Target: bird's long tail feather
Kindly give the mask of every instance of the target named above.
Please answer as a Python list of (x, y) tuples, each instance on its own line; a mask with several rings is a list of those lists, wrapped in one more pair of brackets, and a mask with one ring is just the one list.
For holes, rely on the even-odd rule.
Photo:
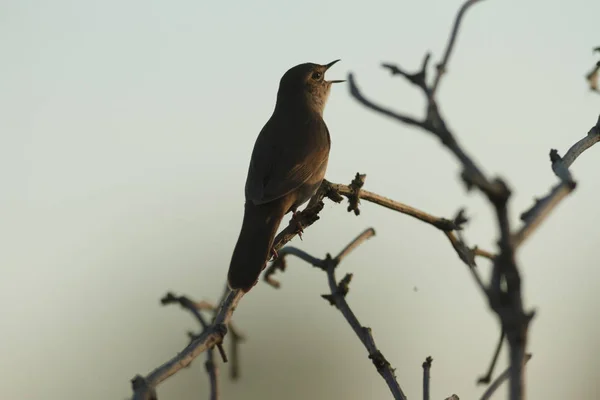
[(285, 214), (284, 204), (280, 200), (260, 205), (255, 205), (250, 201), (246, 201), (242, 226), (231, 260), (228, 275), (229, 286), (233, 289), (241, 289), (247, 292), (255, 285), (271, 254), (274, 238), (281, 221)]

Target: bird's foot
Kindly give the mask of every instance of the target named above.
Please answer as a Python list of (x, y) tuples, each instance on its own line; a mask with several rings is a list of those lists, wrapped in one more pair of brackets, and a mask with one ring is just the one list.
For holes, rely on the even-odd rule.
[(303, 227), (300, 221), (296, 211), (293, 211), (291, 222), (291, 223), (295, 224), (296, 228), (296, 232), (301, 240), (303, 240), (302, 237), (302, 233), (304, 232)]
[(279, 256), (277, 251), (273, 246), (271, 249), (271, 254), (273, 261), (277, 259)]

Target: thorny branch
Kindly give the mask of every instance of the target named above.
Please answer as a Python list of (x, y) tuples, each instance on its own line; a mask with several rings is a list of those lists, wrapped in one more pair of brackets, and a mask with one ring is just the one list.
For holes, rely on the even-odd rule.
[(442, 60), (438, 67), (432, 84), (428, 84), (427, 75), (428, 63), (432, 55), (426, 54), (422, 62), (420, 70), (415, 73), (408, 73), (398, 66), (390, 63), (381, 64), (394, 75), (400, 75), (422, 91), (427, 103), (426, 113), (424, 119), (417, 119), (376, 103), (366, 97), (358, 87), (353, 74), (349, 74), (350, 93), (360, 103), (370, 109), (408, 125), (418, 127), (438, 137), (444, 146), (456, 156), (463, 168), (462, 177), (468, 189), (477, 188), (485, 195), (494, 207), (499, 228), (498, 254), (493, 259), (492, 280), (486, 286), (473, 266), (473, 255), (464, 252), (464, 240), (461, 247), (454, 247), (470, 269), (479, 286), (486, 295), (490, 306), (498, 316), (509, 343), (511, 364), (511, 399), (522, 399), (524, 394), (523, 370), (528, 326), (534, 313), (524, 311), (521, 293), (521, 279), (515, 260), (515, 250), (540, 224), (561, 200), (565, 198), (576, 186), (567, 168), (581, 152), (600, 140), (598, 123), (590, 131), (587, 136), (571, 148), (562, 159), (554, 149), (551, 153), (552, 168), (561, 181), (547, 196), (537, 201), (533, 208), (521, 215), (525, 225), (512, 234), (508, 217), (508, 204), (511, 193), (506, 183), (501, 178), (489, 179), (462, 148), (445, 122), (436, 100), (437, 89), (442, 76), (446, 70), (463, 16), (470, 6), (479, 1), (471, 0), (465, 2), (459, 11)]
[[(349, 75), (350, 92), (353, 97), (366, 107), (403, 123), (420, 128), (438, 137), (446, 148), (453, 153), (462, 165), (463, 171), (461, 175), (468, 189), (477, 188), (489, 199), (496, 211), (500, 234), (498, 254), (467, 246), (461, 235), (462, 225), (467, 221), (462, 210), (451, 220), (435, 217), (411, 207), (363, 190), (365, 175), (358, 175), (350, 185), (340, 185), (325, 181), (304, 211), (298, 213), (297, 219), (304, 229), (319, 219), (325, 196), (338, 203), (344, 195), (349, 201), (348, 211), (359, 213), (359, 198), (411, 216), (435, 227), (444, 232), (459, 256), (468, 266), (474, 278), (487, 297), (491, 308), (496, 312), (509, 341), (511, 365), (488, 389), (481, 399), (488, 399), (501, 383), (511, 377), (511, 399), (523, 399), (523, 367), (532, 355), (525, 355), (528, 324), (534, 314), (524, 312), (521, 296), (521, 282), (513, 253), (549, 213), (576, 186), (568, 168), (581, 153), (600, 140), (600, 117), (587, 136), (571, 147), (562, 159), (554, 149), (551, 153), (552, 169), (561, 181), (544, 198), (537, 200), (533, 207), (521, 215), (524, 225), (516, 232), (511, 234), (507, 211), (510, 191), (502, 179), (489, 179), (458, 143), (453, 133), (446, 124), (436, 101), (436, 94), (449, 63), (465, 12), (473, 5), (482, 0), (467, 0), (458, 12), (441, 61), (437, 66), (433, 82), (428, 84), (427, 71), (431, 55), (426, 53), (418, 72), (409, 74), (394, 64), (382, 64), (394, 75), (400, 75), (422, 90), (427, 102), (425, 117), (421, 120), (392, 110), (367, 99), (358, 88), (353, 76)], [(211, 399), (218, 395), (216, 382), (217, 372), (213, 358), (213, 347), (217, 346), (222, 356), (226, 360), (221, 344), (229, 328), (236, 344), (242, 338), (230, 323), (233, 312), (245, 293), (227, 289), (217, 309), (205, 303), (195, 303), (190, 309), (179, 300), (180, 304), (196, 315), (203, 328), (201, 334), (193, 336), (190, 344), (175, 356), (144, 377), (138, 375), (132, 379), (133, 399), (156, 400), (156, 386), (181, 369), (187, 367), (202, 352), (207, 351), (207, 369), (215, 384), (211, 386)], [(281, 248), (297, 234), (298, 228), (296, 222), (285, 228), (275, 239), (274, 248), (281, 249), (280, 257), (270, 268), (279, 263), (283, 269), (285, 255), (293, 254), (326, 271), (332, 294), (322, 296), (342, 312), (369, 352), (369, 356), (397, 399), (405, 398), (395, 378), (392, 368), (375, 345), (370, 329), (362, 327), (345, 301), (352, 275), (348, 274), (338, 284), (335, 277), (335, 267), (348, 252), (375, 232), (367, 231), (353, 242), (335, 258), (317, 259), (302, 251), (291, 247)], [(493, 260), (492, 280), (486, 285), (475, 268), (475, 255)], [(591, 89), (598, 91), (599, 62), (587, 76)], [(216, 315), (209, 326), (194, 310), (212, 309)], [(237, 376), (237, 345), (232, 348), (232, 376)], [(266, 271), (265, 277), (274, 287), (279, 283), (270, 278), (275, 269)], [(428, 395), (430, 389), (425, 390), (425, 371), (424, 367), (424, 396)], [(447, 399), (459, 399), (455, 394)]]
[[(234, 323), (231, 320), (227, 325), (229, 337), (229, 343), (230, 343), (228, 361), (230, 372), (230, 378), (234, 380), (239, 379), (239, 344), (245, 340), (245, 336), (239, 331)], [(205, 301), (201, 301), (193, 304), (200, 310), (204, 310), (212, 312), (213, 314), (217, 312), (217, 308), (212, 303)]]
[[(427, 103), (426, 113), (422, 120), (394, 111), (367, 98), (357, 86), (353, 74), (349, 74), (350, 93), (360, 103), (366, 107), (405, 124), (418, 127), (438, 137), (444, 146), (456, 156), (463, 168), (462, 177), (468, 189), (477, 188), (486, 196), (495, 209), (497, 222), (499, 229), (498, 253), (493, 259), (492, 279), (485, 285), (477, 273), (473, 273), (475, 279), (486, 295), (491, 309), (497, 314), (510, 347), (510, 399), (520, 399), (524, 398), (524, 377), (523, 370), (529, 323), (534, 314), (524, 310), (521, 291), (521, 279), (515, 259), (515, 252), (518, 247), (540, 224), (553, 208), (576, 187), (568, 168), (572, 160), (586, 148), (598, 141), (598, 124), (593, 128), (585, 139), (568, 152), (568, 162), (561, 158), (555, 150), (551, 154), (553, 169), (561, 181), (546, 197), (536, 202), (535, 206), (523, 215), (524, 226), (512, 235), (508, 214), (508, 205), (511, 193), (506, 183), (501, 178), (489, 179), (462, 148), (445, 122), (436, 100), (436, 92), (443, 73), (445, 72), (464, 13), (477, 1), (470, 0), (465, 2), (459, 11), (443, 57), (443, 61), (439, 64), (432, 85), (427, 82), (427, 69), (431, 55), (426, 53), (419, 72), (409, 73), (396, 65), (386, 63), (381, 65), (395, 75), (400, 75), (422, 91)], [(471, 259), (465, 256), (464, 261), (471, 266)]]
[[(471, 248), (467, 246), (458, 233), (462, 230), (467, 220), (462, 209), (452, 220), (434, 216), (416, 208), (362, 189), (366, 179), (366, 175), (357, 173), (354, 179), (349, 185), (337, 184), (324, 180), (319, 189), (305, 210), (300, 213), (301, 225), (305, 227), (303, 218), (308, 215), (308, 221), (312, 221), (323, 207), (322, 199), (327, 198), (337, 203), (341, 202), (344, 196), (348, 199), (348, 211), (356, 214), (360, 214), (359, 204), (361, 199), (407, 215), (426, 223), (442, 231), (448, 239), (460, 258), (471, 267), (475, 268), (475, 256), (490, 259), (494, 259), (494, 254), (486, 250), (475, 247)], [(285, 268), (285, 262), (277, 262), (270, 265), (263, 277), (266, 282), (275, 287), (279, 287), (279, 282), (272, 277), (276, 270)], [(293, 236), (297, 230), (297, 224), (291, 224), (276, 237), (276, 243), (287, 243), (287, 238)], [(276, 248), (281, 256), (279, 244)], [(312, 210), (319, 210), (315, 214)], [(277, 241), (281, 237), (281, 242)]]
[[(189, 311), (194, 315), (204, 331), (208, 329), (209, 325), (200, 311), (201, 310), (197, 303), (194, 302), (185, 296), (177, 296), (169, 292), (161, 300), (162, 305), (174, 304), (178, 304), (183, 308)], [(209, 376), (210, 390), (209, 400), (217, 400), (219, 396), (218, 373), (218, 367), (214, 360), (214, 348), (209, 348), (206, 352), (206, 358), (205, 367)], [(189, 335), (191, 341), (192, 341), (200, 336), (190, 332)], [(219, 343), (217, 346), (221, 346)]]
[(395, 399), (405, 400), (406, 398), (396, 379), (393, 369), (376, 345), (370, 328), (362, 326), (348, 304), (345, 298), (349, 290), (349, 284), (353, 274), (348, 274), (338, 282), (335, 275), (335, 269), (344, 258), (354, 249), (371, 237), (375, 235), (375, 230), (370, 227), (348, 244), (334, 259), (328, 253), (324, 259), (320, 259), (294, 247), (283, 247), (279, 253), (279, 257), (275, 262), (284, 262), (285, 256), (289, 255), (293, 255), (326, 272), (330, 291), (330, 293), (321, 296), (341, 312), (365, 347), (377, 371), (386, 382)]
[(223, 339), (227, 332), (227, 326), (236, 307), (239, 302), (244, 295), (244, 292), (240, 290), (227, 290), (222, 300), (218, 311), (211, 325), (204, 329), (202, 333), (192, 340), (184, 349), (171, 359), (155, 369), (145, 377), (138, 375), (131, 380), (134, 393), (132, 399), (135, 400), (157, 400), (156, 389), (157, 385), (182, 369), (190, 365), (194, 359), (204, 352), (222, 343)]
[(431, 90), (431, 96), (433, 97), (439, 85), (440, 81), (446, 70), (449, 60), (454, 48), (454, 44), (458, 35), (459, 29), (464, 15), (469, 8), (476, 3), (483, 0), (468, 0), (462, 5), (457, 14), (453, 27), (451, 35), (449, 37), (444, 56), (442, 62), (436, 66), (436, 75), (433, 82)]
[[(444, 232), (459, 256), (464, 260), (478, 256), (489, 258), (493, 258), (492, 253), (476, 248), (469, 248), (455, 233), (461, 229), (466, 219), (461, 211), (453, 220), (433, 216), (417, 209), (362, 189), (367, 175), (358, 174), (350, 185), (333, 184), (325, 180), (305, 209), (297, 213), (296, 222), (292, 222), (275, 237), (274, 248), (279, 252), (280, 260), (287, 250), (281, 248), (298, 234), (298, 223), (305, 229), (320, 219), (319, 214), (324, 206), (323, 199), (328, 198), (337, 203), (341, 202), (344, 196), (349, 199), (349, 211), (359, 214), (359, 199), (363, 199), (406, 214), (425, 222)], [(237, 333), (230, 323), (231, 316), (241, 298), (244, 294), (238, 291), (234, 292), (227, 290), (224, 295), (214, 321), (200, 335), (194, 336), (190, 344), (177, 355), (156, 369), (145, 377), (137, 376), (132, 380), (134, 395), (133, 399), (151, 399), (157, 385), (179, 370), (189, 365), (199, 355), (216, 345), (224, 357), (225, 354), (221, 346), (225, 334), (229, 331), (234, 337)], [(231, 374), (235, 378), (238, 374), (238, 353), (237, 340), (232, 340), (231, 355), (232, 361)], [(270, 277), (277, 268), (282, 269), (284, 266), (283, 262), (275, 262), (269, 266), (264, 276), (267, 281), (275, 287), (279, 283)], [(206, 303), (192, 303), (194, 305), (188, 309), (194, 313), (202, 309), (209, 309), (210, 305)]]

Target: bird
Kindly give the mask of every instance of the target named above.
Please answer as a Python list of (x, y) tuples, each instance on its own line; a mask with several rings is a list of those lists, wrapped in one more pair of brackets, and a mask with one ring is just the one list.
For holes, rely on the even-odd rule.
[(230, 288), (247, 292), (255, 286), (261, 273), (274, 251), (273, 246), (274, 237), (285, 214), (292, 212), (292, 218), (296, 218), (296, 210), (314, 195), (323, 180), (327, 168), (331, 142), (329, 131), (323, 119), (323, 112), (333, 83), (345, 82), (342, 80), (325, 80), (325, 72), (340, 60), (336, 60), (324, 65), (308, 62), (291, 67), (280, 79), (274, 111), (260, 132), (254, 144), (246, 178), (244, 211), (241, 229), (231, 257), (227, 280)]

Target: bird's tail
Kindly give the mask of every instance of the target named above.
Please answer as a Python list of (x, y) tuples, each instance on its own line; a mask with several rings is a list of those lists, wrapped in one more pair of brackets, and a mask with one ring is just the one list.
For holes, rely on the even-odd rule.
[(250, 201), (246, 201), (242, 226), (231, 260), (228, 275), (229, 286), (233, 289), (241, 289), (247, 292), (255, 285), (270, 256), (274, 238), (281, 221), (286, 211), (281, 201), (276, 201), (260, 205), (255, 205)]

